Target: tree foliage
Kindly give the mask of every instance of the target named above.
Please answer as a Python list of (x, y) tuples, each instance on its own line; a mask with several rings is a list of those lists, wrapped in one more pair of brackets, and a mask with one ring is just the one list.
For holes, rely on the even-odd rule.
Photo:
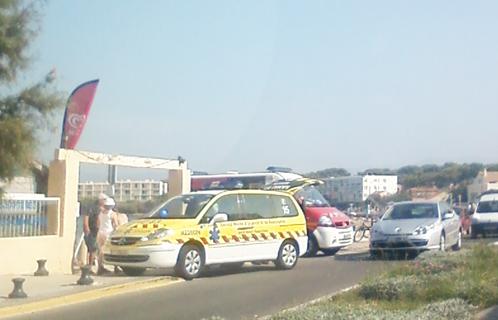
[(321, 179), (322, 178), (337, 177), (350, 176), (350, 174), (346, 169), (340, 168), (327, 168), (329, 169), (320, 170), (315, 172), (311, 172), (303, 175), (309, 178)]
[(18, 79), (26, 72), (29, 66), (30, 58), (29, 46), (37, 35), (38, 31), (41, 6), (39, 2), (27, 2), (19, 0), (0, 0), (0, 156), (0, 179), (11, 180), (15, 175), (30, 169), (37, 143), (37, 136), (41, 129), (47, 129), (51, 114), (57, 107), (62, 106), (62, 95), (54, 89), (55, 72), (51, 71), (42, 79), (28, 86), (23, 86)]

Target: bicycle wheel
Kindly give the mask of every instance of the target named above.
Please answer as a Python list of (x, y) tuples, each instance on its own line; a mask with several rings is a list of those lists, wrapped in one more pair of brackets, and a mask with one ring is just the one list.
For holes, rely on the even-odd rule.
[(364, 232), (363, 237), (368, 238), (370, 237), (371, 229), (372, 228), (369, 227), (365, 228)]
[(365, 228), (362, 226), (355, 230), (353, 238), (354, 242), (358, 242), (362, 240), (365, 234)]

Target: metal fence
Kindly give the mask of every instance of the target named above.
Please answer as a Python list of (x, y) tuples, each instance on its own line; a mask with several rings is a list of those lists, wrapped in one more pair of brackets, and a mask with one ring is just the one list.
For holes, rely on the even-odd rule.
[[(28, 194), (24, 197), (6, 198), (0, 201), (0, 238), (40, 236), (52, 234), (56, 234), (58, 226), (59, 198), (31, 197), (31, 199)], [(56, 227), (50, 227), (55, 223)], [(50, 221), (50, 219), (55, 219), (55, 221)]]

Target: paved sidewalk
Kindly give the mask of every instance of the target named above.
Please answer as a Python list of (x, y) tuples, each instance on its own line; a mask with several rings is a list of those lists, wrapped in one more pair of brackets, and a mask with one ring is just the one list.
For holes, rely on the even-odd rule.
[(365, 237), (361, 241), (357, 242), (354, 242), (350, 245), (343, 248), (335, 255), (339, 256), (354, 255), (365, 254), (369, 254), (369, 239)]
[[(17, 314), (26, 313), (72, 303), (77, 303), (95, 299), (101, 297), (114, 295), (168, 285), (180, 281), (179, 279), (168, 275), (172, 273), (167, 270), (147, 271), (144, 276), (136, 277), (128, 277), (122, 273), (99, 276), (92, 276), (95, 282), (91, 285), (77, 285), (76, 283), (80, 276), (79, 274), (73, 275), (61, 275), (63, 274), (44, 276), (24, 275), (0, 275), (0, 318), (7, 316), (13, 316)], [(14, 289), (12, 279), (19, 277), (25, 279), (23, 288), (28, 297), (13, 299), (7, 297)]]

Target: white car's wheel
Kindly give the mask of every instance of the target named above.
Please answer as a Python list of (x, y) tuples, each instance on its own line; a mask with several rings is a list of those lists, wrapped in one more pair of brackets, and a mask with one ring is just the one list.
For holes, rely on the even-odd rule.
[(440, 237), (439, 250), (444, 252), (445, 250), (446, 252), (446, 249), (445, 236), (443, 232)]
[(297, 244), (296, 245), (295, 241), (285, 240), (279, 250), (278, 257), (275, 263), (278, 268), (283, 269), (292, 269), (296, 264), (299, 256)]
[(201, 249), (194, 245), (184, 245), (180, 251), (176, 267), (175, 268), (176, 273), (181, 277), (187, 280), (191, 280), (199, 276), (202, 270), (203, 266), (203, 258)]
[(452, 246), (452, 249), (455, 251), (460, 250), (462, 245), (462, 232), (460, 229), (458, 233), (458, 238), (456, 243)]

